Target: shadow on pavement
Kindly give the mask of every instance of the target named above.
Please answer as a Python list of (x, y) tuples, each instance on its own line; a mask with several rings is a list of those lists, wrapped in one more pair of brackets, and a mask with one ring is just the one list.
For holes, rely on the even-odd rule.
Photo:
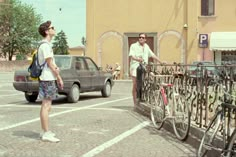
[(30, 131), (26, 130), (28, 131), (13, 131), (13, 134), (11, 135), (21, 137), (25, 137), (33, 139), (39, 139), (40, 134), (37, 132)]
[(133, 106), (112, 106), (112, 108), (125, 110), (130, 111), (134, 110), (133, 109)]

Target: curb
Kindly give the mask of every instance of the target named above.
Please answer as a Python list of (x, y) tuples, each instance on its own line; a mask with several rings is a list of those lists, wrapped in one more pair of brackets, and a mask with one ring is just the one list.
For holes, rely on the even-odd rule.
[(125, 79), (123, 80), (114, 80), (114, 82), (121, 83), (132, 83), (132, 80), (130, 79)]
[[(196, 153), (197, 151), (199, 146), (205, 129), (199, 128), (198, 127), (193, 125), (193, 121), (191, 121), (191, 123), (188, 137), (187, 138), (185, 141), (181, 141), (179, 142), (184, 142), (188, 144), (189, 144), (196, 149)], [(144, 103), (143, 102), (139, 102), (137, 109), (139, 112), (141, 114), (148, 117), (149, 119), (150, 115), (150, 107)], [(163, 128), (168, 131), (172, 133), (173, 134), (175, 134), (173, 128), (170, 124), (171, 123), (164, 123)], [(207, 153), (207, 157), (215, 157), (220, 156), (220, 153), (218, 151), (212, 150)], [(223, 142), (219, 139), (220, 140), (216, 140), (216, 143), (219, 143)]]

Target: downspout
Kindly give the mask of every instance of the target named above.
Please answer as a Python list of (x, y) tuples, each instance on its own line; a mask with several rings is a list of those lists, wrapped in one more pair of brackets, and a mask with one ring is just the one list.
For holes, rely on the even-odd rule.
[[(185, 30), (185, 37), (186, 41), (185, 44), (185, 53), (184, 60), (184, 64), (187, 64), (188, 48), (188, 27), (186, 29)], [(188, 26), (188, 0), (185, 0), (186, 5), (185, 10), (186, 15), (185, 16), (185, 24), (187, 24), (187, 26)]]

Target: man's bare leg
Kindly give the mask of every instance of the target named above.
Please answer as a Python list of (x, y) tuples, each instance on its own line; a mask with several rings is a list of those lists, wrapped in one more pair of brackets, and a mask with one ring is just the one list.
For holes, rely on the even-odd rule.
[(49, 130), (49, 117), (48, 119), (49, 115), (49, 112), (51, 108), (51, 103), (52, 103), (51, 99), (44, 99), (42, 102), (40, 114), (41, 126), (44, 132), (50, 131)]
[(137, 91), (136, 77), (133, 77), (132, 75), (132, 79), (133, 85), (132, 92), (133, 98), (134, 106), (136, 106), (136, 101), (137, 93), (136, 89)]
[(42, 102), (40, 114), (41, 126), (44, 132), (42, 135), (40, 135), (43, 141), (55, 142), (59, 142), (61, 140), (55, 137), (55, 133), (54, 133), (50, 131), (49, 130), (49, 113), (51, 109), (52, 100), (50, 99), (44, 99)]

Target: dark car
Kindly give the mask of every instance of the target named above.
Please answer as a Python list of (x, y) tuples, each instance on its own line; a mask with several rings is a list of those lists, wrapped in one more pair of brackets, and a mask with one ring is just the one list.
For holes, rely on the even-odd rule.
[[(59, 94), (66, 95), (69, 102), (75, 103), (79, 100), (80, 94), (84, 92), (101, 91), (102, 97), (109, 97), (111, 94), (112, 87), (114, 84), (111, 74), (103, 71), (99, 68), (91, 58), (82, 56), (60, 55), (55, 55), (55, 60), (56, 64), (60, 69), (60, 74), (63, 80), (64, 84), (64, 89), (58, 91)], [(35, 102), (38, 97), (38, 81), (32, 80), (29, 75), (30, 74), (26, 71), (15, 71), (13, 85), (15, 89), (24, 92), (26, 100), (30, 102)]]
[(191, 64), (193, 65), (190, 65), (188, 70), (189, 76), (193, 78), (197, 78), (207, 75), (207, 77), (213, 77), (213, 76), (218, 74), (218, 71), (214, 63), (210, 61), (195, 61)]

